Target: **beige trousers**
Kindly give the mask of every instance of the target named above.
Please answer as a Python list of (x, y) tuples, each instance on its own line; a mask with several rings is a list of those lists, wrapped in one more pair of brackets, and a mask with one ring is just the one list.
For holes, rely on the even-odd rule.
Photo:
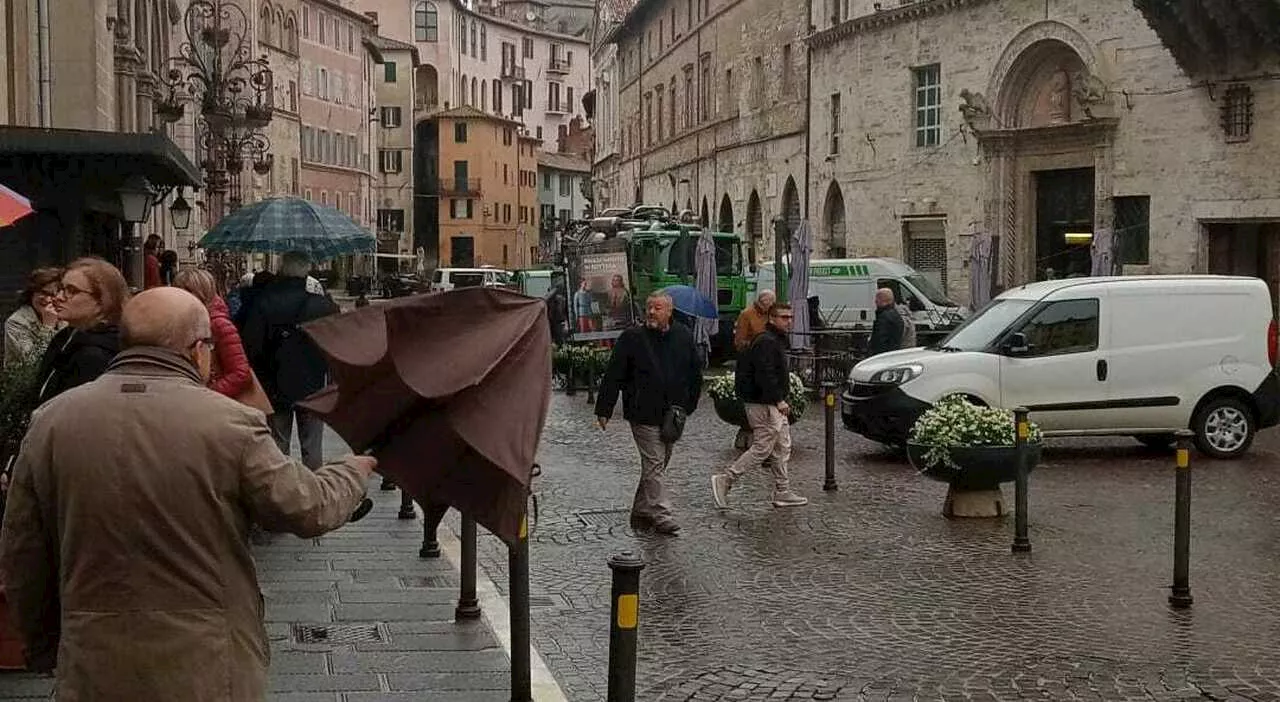
[(747, 403), (745, 407), (748, 421), (752, 431), (752, 444), (727, 470), (733, 483), (749, 470), (757, 469), (768, 460), (773, 474), (775, 491), (782, 492), (789, 490), (788, 464), (791, 453), (791, 437), (788, 419), (773, 405)]

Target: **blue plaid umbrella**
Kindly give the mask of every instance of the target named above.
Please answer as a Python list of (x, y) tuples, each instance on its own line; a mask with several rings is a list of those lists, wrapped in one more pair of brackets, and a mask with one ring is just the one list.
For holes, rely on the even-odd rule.
[(269, 198), (243, 207), (221, 219), (199, 242), (200, 247), (210, 250), (225, 250), (248, 253), (276, 253), (299, 252), (307, 254), (313, 261), (324, 261), (341, 255), (374, 252), (376, 236), (361, 227), (348, 216), (334, 208), (315, 204), (299, 198)]

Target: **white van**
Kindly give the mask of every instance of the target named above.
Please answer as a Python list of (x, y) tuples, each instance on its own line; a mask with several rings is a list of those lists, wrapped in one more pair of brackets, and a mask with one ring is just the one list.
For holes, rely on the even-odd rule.
[(1280, 383), (1275, 372), (1277, 332), (1269, 289), (1261, 279), (1217, 276), (1142, 276), (1068, 279), (1034, 283), (1003, 293), (934, 347), (887, 352), (862, 361), (852, 369), (841, 412), (846, 427), (873, 440), (892, 445), (905, 444), (911, 425), (931, 404), (950, 394), (962, 394), (979, 403), (1006, 408), (1027, 407), (1047, 436), (1131, 435), (1151, 446), (1168, 446), (1177, 430), (1191, 429), (1200, 450), (1211, 457), (1232, 458), (1247, 451), (1257, 430), (1280, 423)]
[(481, 268), (439, 268), (434, 271), (430, 289), (432, 293), (466, 287), (514, 287), (514, 278), (510, 272), (495, 268), (483, 267)]
[[(895, 299), (911, 308), (913, 322), (920, 329), (946, 329), (956, 326), (967, 316), (968, 310), (952, 301), (930, 280), (911, 267), (895, 259), (872, 257), (853, 259), (815, 259), (810, 261), (809, 296), (818, 296), (819, 312), (827, 326), (837, 328), (871, 327), (875, 316), (874, 294), (879, 287), (894, 290)], [(776, 289), (774, 262), (760, 264), (756, 273), (756, 290)]]

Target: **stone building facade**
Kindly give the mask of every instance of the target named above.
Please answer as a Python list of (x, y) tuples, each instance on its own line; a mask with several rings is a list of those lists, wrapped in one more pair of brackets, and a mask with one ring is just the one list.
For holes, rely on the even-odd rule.
[(253, 201), (267, 197), (301, 196), (301, 69), (300, 65), (301, 17), (301, 0), (259, 0), (255, 32), (258, 48), (257, 55), (266, 55), (273, 73), (272, 107), (273, 119), (267, 130), (273, 167), (268, 173), (253, 176)]
[(602, 193), (600, 198), (621, 207), (635, 203), (659, 204), (690, 211), (720, 229), (745, 232), (752, 240), (756, 259), (773, 259), (773, 219), (780, 217), (794, 226), (805, 216), (806, 49), (802, 41), (808, 30), (805, 4), (767, 0), (640, 0), (601, 41), (615, 45), (619, 147), (616, 193)]
[[(885, 1), (879, 11), (855, 1), (813, 4), (810, 177), (819, 252), (900, 257), (943, 283), (951, 296), (963, 300), (1031, 280), (1095, 273), (1238, 273), (1280, 280), (1280, 187), (1273, 166), (1280, 154), (1280, 121), (1268, 118), (1280, 108), (1279, 55), (1262, 39), (1214, 47), (1205, 36), (1232, 36), (1229, 31), (1202, 32), (1206, 24), (1237, 13), (1230, 3), (1200, 0), (1189, 4), (1216, 6), (1196, 27), (1179, 27), (1176, 17), (1149, 17), (1126, 1), (1076, 0), (1030, 3), (1007, 0), (925, 0), (900, 6)], [(1215, 60), (1195, 63), (1184, 58), (1198, 53)], [(989, 271), (972, 287), (972, 270)], [(1264, 38), (1268, 29), (1242, 30)], [(1248, 23), (1242, 14), (1227, 24)]]

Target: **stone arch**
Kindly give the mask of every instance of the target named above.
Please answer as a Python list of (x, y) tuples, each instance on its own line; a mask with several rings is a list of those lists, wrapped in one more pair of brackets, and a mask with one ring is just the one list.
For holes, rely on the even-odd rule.
[(1012, 128), (1028, 125), (1039, 96), (1032, 94), (1038, 86), (1047, 84), (1046, 75), (1054, 73), (1055, 65), (1068, 66), (1067, 70), (1082, 70), (1101, 78), (1101, 61), (1093, 45), (1075, 29), (1061, 22), (1046, 20), (1034, 24), (1022, 30), (1007, 45), (993, 70), (987, 89), (990, 96), (997, 128)]
[(137, 50), (143, 58), (145, 63), (149, 63), (148, 58), (151, 52), (151, 47), (148, 40), (150, 31), (149, 20), (150, 15), (145, 0), (136, 0), (134, 7), (133, 27), (132, 25), (134, 43)]
[(787, 225), (789, 232), (794, 232), (798, 229), (801, 219), (801, 211), (797, 188), (793, 177), (789, 176), (783, 188), (781, 213)]
[(459, 83), (459, 93), (457, 97), (456, 105), (461, 106), (467, 104), (467, 101), (469, 82), (466, 74), (462, 74)]
[(488, 110), (488, 100), (489, 96), (488, 83), (487, 79), (482, 79), (480, 83), (480, 88), (479, 92), (480, 100), (480, 110), (487, 112)]
[(434, 66), (426, 63), (415, 68), (415, 108), (431, 108), (438, 104), (439, 99), (438, 74)]
[(726, 193), (722, 198), (719, 209), (718, 218), (718, 231), (731, 232), (736, 231), (733, 209), (729, 195)]
[(473, 76), (470, 80), (470, 101), (468, 104), (473, 107), (476, 107), (478, 103), (478, 82), (477, 78)]
[(701, 207), (701, 211), (699, 223), (702, 228), (708, 228), (710, 225), (708, 200), (705, 194), (702, 199)]
[(750, 194), (746, 209), (746, 238), (753, 250), (758, 250), (762, 242), (764, 230), (763, 214), (760, 199), (757, 191), (753, 189)]
[(831, 257), (842, 258), (847, 255), (846, 221), (846, 211), (842, 191), (837, 182), (833, 180), (828, 189), (823, 210), (823, 231), (824, 247), (827, 255)]
[(298, 32), (296, 18), (294, 12), (289, 12), (286, 16), (283, 22), (283, 31), (285, 39), (286, 49), (291, 52), (296, 54), (298, 51)]
[(151, 52), (148, 63), (150, 70), (159, 77), (163, 65), (168, 56), (168, 47), (167, 43), (168, 35), (167, 28), (164, 22), (164, 2), (157, 2), (152, 5), (150, 17), (151, 31), (150, 41), (151, 47)]
[(268, 45), (272, 44), (271, 28), (272, 20), (274, 14), (273, 9), (269, 2), (263, 2), (259, 10), (257, 33), (259, 44)]

